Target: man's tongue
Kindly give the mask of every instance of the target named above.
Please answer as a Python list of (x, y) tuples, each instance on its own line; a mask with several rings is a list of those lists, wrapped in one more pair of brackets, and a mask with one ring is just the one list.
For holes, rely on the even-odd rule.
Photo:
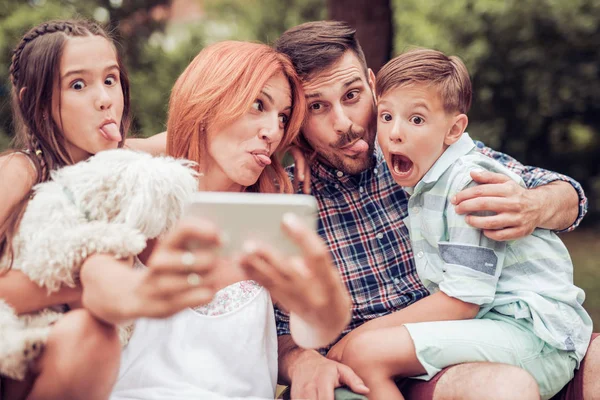
[(366, 141), (362, 139), (360, 139), (351, 145), (351, 146), (344, 148), (346, 151), (351, 153), (356, 154), (364, 152), (368, 150), (368, 145)]
[(121, 141), (122, 137), (120, 132), (115, 122), (103, 125), (100, 129), (100, 130), (105, 139), (111, 141), (117, 141), (117, 142)]
[(404, 156), (400, 155), (394, 155), (393, 158), (393, 168), (396, 174), (401, 175), (406, 175), (411, 171), (413, 164), (413, 162), (408, 158)]

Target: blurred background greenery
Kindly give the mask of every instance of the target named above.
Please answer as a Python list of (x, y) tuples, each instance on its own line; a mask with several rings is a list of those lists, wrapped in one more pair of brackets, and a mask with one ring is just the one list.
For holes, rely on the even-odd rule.
[(287, 28), (306, 21), (322, 19), (346, 20), (356, 27), (370, 67), (376, 70), (393, 55), (413, 46), (431, 47), (462, 57), (469, 69), (474, 83), (474, 99), (469, 128), (471, 135), (527, 164), (540, 166), (570, 175), (583, 184), (589, 198), (590, 211), (581, 229), (563, 236), (573, 256), (577, 283), (587, 291), (586, 307), (593, 315), (597, 329), (600, 319), (600, 0), (337, 0), (0, 0), (0, 150), (8, 148), (12, 131), (9, 97), (10, 89), (8, 74), (11, 51), (28, 28), (47, 19), (80, 16), (95, 19), (109, 26), (120, 44), (131, 77), (134, 120), (133, 135), (149, 136), (165, 129), (167, 103), (171, 87), (177, 77), (204, 45), (224, 39), (254, 40), (271, 43)]

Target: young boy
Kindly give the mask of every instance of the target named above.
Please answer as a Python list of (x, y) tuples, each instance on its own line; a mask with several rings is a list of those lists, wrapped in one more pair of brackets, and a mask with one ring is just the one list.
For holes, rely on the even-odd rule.
[(467, 113), (471, 103), (471, 84), (466, 67), (457, 57), (448, 57), (437, 51), (421, 49), (402, 54), (385, 65), (377, 75), (378, 117), (378, 140), (395, 181), (410, 193), (409, 216), (405, 221), (409, 230), (419, 277), (432, 294), (401, 311), (367, 323), (352, 332), (332, 349), (328, 357), (340, 360), (358, 373), (370, 389), (369, 399), (403, 399), (394, 381), (401, 376), (429, 380), (444, 367), (467, 362), (497, 362), (515, 365), (528, 371), (536, 381), (542, 398), (549, 399), (569, 382), (585, 353), (591, 336), (592, 322), (582, 306), (584, 294), (572, 281), (572, 265), (567, 249), (553, 232), (538, 229), (528, 236), (508, 243), (493, 241), (465, 222), (465, 217), (455, 213), (451, 198), (461, 190), (474, 185), (469, 172), (480, 169), (503, 173), (523, 185), (520, 178), (497, 162), (479, 153), (465, 130), (468, 123)]

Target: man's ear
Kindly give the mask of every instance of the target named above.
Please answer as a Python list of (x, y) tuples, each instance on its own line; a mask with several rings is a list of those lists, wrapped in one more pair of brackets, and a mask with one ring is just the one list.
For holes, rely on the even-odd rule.
[(372, 92), (375, 100), (376, 100), (377, 96), (376, 95), (376, 91), (375, 87), (376, 79), (374, 72), (373, 73), (372, 69), (368, 68), (367, 77), (368, 75), (368, 82)]
[(464, 114), (460, 114), (454, 117), (454, 122), (452, 126), (446, 135), (444, 143), (449, 146), (455, 143), (461, 136), (467, 127), (468, 125), (468, 116)]
[(24, 87), (20, 89), (19, 94), (19, 101), (22, 102), (24, 94), (26, 90), (26, 87)]

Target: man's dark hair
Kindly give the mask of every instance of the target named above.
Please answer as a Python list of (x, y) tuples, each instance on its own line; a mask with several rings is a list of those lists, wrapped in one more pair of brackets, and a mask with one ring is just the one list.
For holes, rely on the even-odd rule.
[(292, 61), (297, 72), (301, 79), (305, 80), (330, 67), (343, 56), (346, 51), (350, 50), (358, 57), (367, 76), (367, 67), (365, 57), (361, 47), (355, 36), (356, 30), (346, 23), (339, 21), (317, 21), (302, 24), (292, 28), (283, 33), (274, 45), (275, 49), (287, 55)]

